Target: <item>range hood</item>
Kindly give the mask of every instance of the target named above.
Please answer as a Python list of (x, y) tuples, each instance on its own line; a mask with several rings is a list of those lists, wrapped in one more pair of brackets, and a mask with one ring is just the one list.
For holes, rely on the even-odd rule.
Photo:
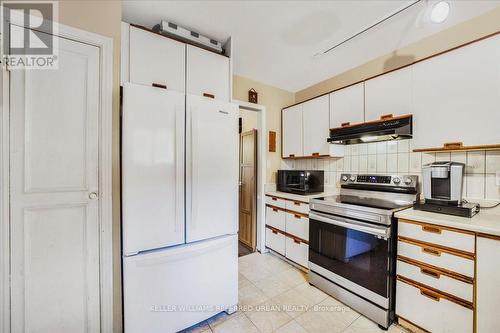
[(330, 129), (330, 137), (326, 140), (330, 143), (335, 144), (355, 144), (373, 142), (408, 139), (412, 139), (412, 115), (406, 115), (394, 117), (391, 115), (387, 115), (378, 120), (350, 125), (344, 123), (342, 127)]

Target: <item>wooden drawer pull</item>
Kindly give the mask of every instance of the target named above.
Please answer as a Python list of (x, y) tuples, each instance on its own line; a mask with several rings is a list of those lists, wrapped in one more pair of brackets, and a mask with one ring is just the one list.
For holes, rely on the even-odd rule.
[(278, 212), (278, 209), (277, 208), (273, 208), (271, 209), (275, 212)]
[(215, 99), (215, 95), (207, 93), (203, 93), (203, 96), (208, 98)]
[(433, 249), (423, 247), (422, 250), (422, 252), (432, 255), (437, 256), (441, 256), (441, 252)]
[(424, 290), (421, 289), (420, 292), (421, 295), (426, 297), (430, 299), (438, 302), (440, 301), (440, 297), (437, 295), (428, 291)]
[(427, 275), (434, 278), (438, 279), (440, 278), (440, 274), (439, 273), (425, 268), (421, 268), (421, 273), (425, 275)]
[(290, 159), (291, 158), (295, 157), (295, 154), (289, 154)]
[(277, 201), (278, 199), (274, 197), (272, 197), (273, 202), (274, 201)]
[(320, 155), (320, 153), (318, 152), (312, 153), (312, 156), (315, 157), (319, 157)]
[(294, 239), (293, 238), (294, 243), (299, 244), (301, 243), (300, 240)]
[(160, 88), (163, 89), (167, 89), (167, 86), (163, 84), (156, 83), (152, 83), (152, 87)]
[(297, 201), (294, 201), (294, 205), (300, 206), (301, 203)]
[(297, 219), (301, 219), (301, 216), (297, 214), (294, 214), (294, 217)]
[(271, 230), (273, 234), (278, 234), (278, 231), (274, 230)]
[(380, 116), (380, 120), (385, 120), (393, 118), (393, 114), (385, 114), (387, 115), (382, 115)]
[(344, 122), (346, 123), (341, 123), (341, 127), (345, 127), (350, 126), (350, 122)]
[(422, 230), (426, 232), (438, 234), (441, 234), (442, 232), (442, 231), (439, 227), (429, 226), (424, 225), (423, 227), (422, 225)]

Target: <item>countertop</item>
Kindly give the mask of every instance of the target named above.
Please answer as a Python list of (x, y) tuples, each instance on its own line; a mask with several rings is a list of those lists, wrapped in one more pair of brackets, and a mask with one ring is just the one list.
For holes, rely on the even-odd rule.
[(460, 217), (456, 216), (422, 211), (411, 208), (395, 213), (395, 217), (398, 218), (418, 221), (438, 225), (456, 228), (462, 230), (466, 230), (478, 233), (482, 233), (496, 236), (500, 236), (500, 206), (488, 209), (484, 207), (481, 211), (471, 218)]
[(333, 193), (325, 192), (309, 195), (302, 195), (283, 192), (275, 191), (266, 191), (266, 195), (274, 196), (277, 197), (285, 199), (294, 200), (309, 203), (310, 199), (322, 197), (330, 195), (333, 195)]

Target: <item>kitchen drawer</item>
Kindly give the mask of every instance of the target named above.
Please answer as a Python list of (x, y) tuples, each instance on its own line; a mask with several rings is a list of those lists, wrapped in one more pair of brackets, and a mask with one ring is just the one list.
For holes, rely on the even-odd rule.
[(286, 207), (286, 200), (281, 199), (273, 196), (267, 196), (266, 194), (266, 204), (267, 204), (285, 209)]
[(266, 224), (281, 230), (284, 231), (286, 230), (286, 223), (285, 225), (286, 217), (287, 213), (284, 211), (277, 208), (267, 206), (266, 209)]
[(286, 209), (296, 212), (307, 214), (309, 213), (309, 205), (310, 204), (297, 201), (286, 201)]
[(405, 257), (434, 266), (467, 276), (467, 277), (474, 278), (474, 260), (462, 257), (458, 255), (443, 251), (439, 249), (428, 246), (415, 243), (409, 243), (406, 241), (398, 240), (398, 255)]
[(470, 253), (475, 253), (475, 237), (473, 233), (468, 233), (450, 230), (439, 226), (404, 220), (399, 220), (398, 225), (398, 235), (417, 240), (463, 251)]
[(473, 302), (473, 284), (462, 281), (444, 274), (441, 272), (434, 270), (424, 266), (420, 266), (405, 261), (397, 260), (397, 274), (415, 281), (443, 292), (453, 295), (466, 301)]
[(402, 281), (398, 279), (396, 287), (396, 315), (430, 332), (437, 333), (468, 333), (473, 332), (473, 310), (460, 304), (458, 304), (439, 294), (418, 286)]
[(284, 234), (272, 229), (268, 228), (266, 228), (266, 247), (267, 247), (283, 255), (285, 255), (285, 251), (286, 237)]
[(309, 240), (309, 219), (301, 214), (295, 214), (288, 212), (286, 214), (286, 227), (285, 231), (290, 234), (305, 240)]
[(292, 261), (293, 261), (304, 267), (308, 268), (308, 244), (296, 239), (290, 237), (286, 237), (286, 257)]

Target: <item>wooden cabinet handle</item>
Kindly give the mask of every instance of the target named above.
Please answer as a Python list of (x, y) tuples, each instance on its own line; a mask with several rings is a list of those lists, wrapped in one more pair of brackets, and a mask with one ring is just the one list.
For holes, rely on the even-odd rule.
[(318, 152), (312, 153), (312, 156), (315, 157), (319, 157), (320, 155), (320, 153)]
[(456, 149), (463, 148), (464, 145), (463, 142), (448, 142), (443, 144), (443, 149)]
[(274, 201), (277, 201), (278, 199), (274, 197), (272, 197), (273, 202)]
[(294, 240), (293, 238), (294, 243), (299, 244), (301, 243), (300, 240), (298, 240), (294, 238)]
[(341, 123), (341, 127), (346, 127), (350, 125), (350, 122), (344, 122), (346, 123)]
[(203, 96), (209, 98), (215, 99), (215, 95), (207, 93), (203, 93)]
[(289, 154), (290, 159), (291, 158), (294, 158), (295, 156), (295, 154)]
[(385, 120), (393, 118), (393, 114), (384, 114), (386, 115), (381, 115), (380, 118), (380, 120)]
[(439, 295), (435, 294), (425, 290), (420, 289), (420, 293), (421, 295), (438, 302), (440, 301), (440, 299)]
[(156, 83), (152, 83), (152, 87), (160, 88), (163, 89), (167, 89), (167, 86), (163, 84)]
[(301, 203), (297, 201), (294, 201), (294, 205), (300, 206)]
[(441, 256), (441, 252), (436, 250), (424, 247), (422, 248), (422, 252), (432, 255), (437, 256)]
[(423, 227), (422, 225), (422, 230), (426, 232), (438, 234), (441, 234), (442, 232), (442, 231), (439, 227), (431, 226), (424, 225)]
[(294, 217), (298, 219), (301, 219), (301, 216), (297, 214), (294, 214)]
[(274, 230), (271, 230), (273, 234), (278, 234), (278, 231)]
[(278, 212), (278, 209), (277, 208), (273, 208), (271, 209), (275, 212)]
[(438, 279), (440, 278), (440, 274), (439, 273), (425, 268), (421, 268), (421, 273), (425, 275), (427, 275), (434, 278)]

